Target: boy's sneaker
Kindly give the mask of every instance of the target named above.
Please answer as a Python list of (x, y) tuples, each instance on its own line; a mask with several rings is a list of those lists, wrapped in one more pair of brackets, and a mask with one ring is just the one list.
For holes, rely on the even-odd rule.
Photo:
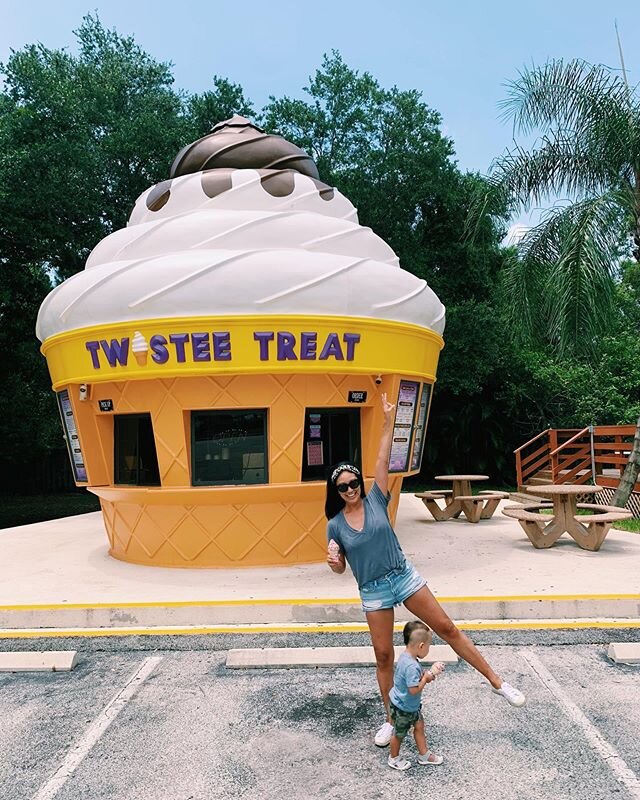
[(394, 728), (389, 722), (385, 722), (376, 733), (374, 739), (375, 746), (384, 747), (389, 745), (392, 737)]
[(388, 762), (388, 766), (391, 768), (402, 771), (409, 769), (411, 767), (411, 763), (407, 760), (399, 756), (394, 758), (389, 755)]
[(434, 753), (429, 749), (426, 754), (418, 756), (418, 762), (420, 765), (435, 766), (443, 764), (443, 757)]
[(516, 688), (505, 682), (504, 681), (499, 689), (491, 687), (493, 692), (504, 697), (512, 706), (519, 707), (525, 704), (526, 698), (524, 694)]

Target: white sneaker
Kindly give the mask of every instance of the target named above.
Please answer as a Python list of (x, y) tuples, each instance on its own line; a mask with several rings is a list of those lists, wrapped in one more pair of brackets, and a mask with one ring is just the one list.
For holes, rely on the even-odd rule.
[(524, 694), (516, 688), (505, 682), (504, 681), (499, 689), (491, 687), (493, 692), (504, 697), (512, 706), (519, 707), (525, 704), (526, 698)]
[(409, 769), (411, 767), (411, 763), (408, 760), (404, 759), (400, 756), (393, 758), (389, 755), (388, 762), (388, 766), (394, 769), (402, 771)]
[(430, 749), (423, 755), (418, 755), (418, 763), (421, 765), (435, 766), (443, 764), (443, 757), (434, 753)]
[(380, 747), (384, 747), (389, 745), (394, 729), (392, 724), (385, 722), (379, 729), (376, 733), (374, 738), (374, 742), (376, 746)]

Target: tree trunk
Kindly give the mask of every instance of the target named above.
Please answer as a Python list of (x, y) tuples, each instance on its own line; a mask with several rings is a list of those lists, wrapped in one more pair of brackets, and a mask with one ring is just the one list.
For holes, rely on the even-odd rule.
[(640, 417), (637, 423), (632, 449), (624, 472), (612, 501), (614, 506), (624, 507), (626, 504), (637, 480), (640, 472)]

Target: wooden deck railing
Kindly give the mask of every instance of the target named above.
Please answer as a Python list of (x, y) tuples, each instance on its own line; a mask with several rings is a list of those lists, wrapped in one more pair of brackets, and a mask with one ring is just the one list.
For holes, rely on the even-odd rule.
[[(633, 440), (636, 428), (634, 424), (624, 426), (594, 426), (593, 460), (594, 462), (595, 481), (597, 485), (616, 489), (627, 463), (633, 444)], [(640, 492), (640, 481), (635, 484), (634, 491)]]
[[(516, 461), (517, 487), (524, 485), (529, 477), (541, 470), (545, 468), (548, 463), (550, 449), (549, 436), (551, 429), (546, 429), (515, 450), (514, 453)], [(536, 450), (528, 450), (535, 442), (539, 442)]]
[[(526, 485), (531, 478), (540, 473), (546, 473), (550, 483), (588, 483), (592, 481), (604, 487), (617, 488), (632, 448), (635, 425), (621, 426), (597, 426), (580, 429), (546, 429), (514, 451), (518, 486)], [(635, 491), (640, 491), (640, 481), (635, 485)]]

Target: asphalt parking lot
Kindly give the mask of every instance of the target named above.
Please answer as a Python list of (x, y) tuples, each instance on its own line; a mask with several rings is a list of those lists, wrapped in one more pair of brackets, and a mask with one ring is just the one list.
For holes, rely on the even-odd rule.
[[(387, 750), (374, 747), (371, 737), (382, 720), (374, 671), (370, 668), (235, 671), (225, 668), (226, 650), (129, 650), (122, 641), (112, 650), (84, 649), (73, 673), (0, 674), (0, 797), (7, 800), (102, 800), (208, 800), (212, 798), (249, 798), (263, 800), (297, 798), (394, 798), (405, 795), (471, 800), (598, 800), (640, 798), (640, 666), (613, 665), (607, 658), (605, 644), (544, 644), (531, 637), (527, 642), (508, 646), (488, 643), (482, 650), (498, 671), (528, 694), (528, 705), (516, 710), (490, 692), (482, 678), (463, 663), (452, 667), (423, 695), (429, 744), (446, 758), (442, 767), (427, 768), (416, 765), (414, 746), (407, 743), (403, 751), (415, 765), (403, 774), (386, 767)], [(22, 642), (22, 649), (60, 648), (60, 643)], [(244, 646), (243, 637), (236, 637), (231, 646)]]

